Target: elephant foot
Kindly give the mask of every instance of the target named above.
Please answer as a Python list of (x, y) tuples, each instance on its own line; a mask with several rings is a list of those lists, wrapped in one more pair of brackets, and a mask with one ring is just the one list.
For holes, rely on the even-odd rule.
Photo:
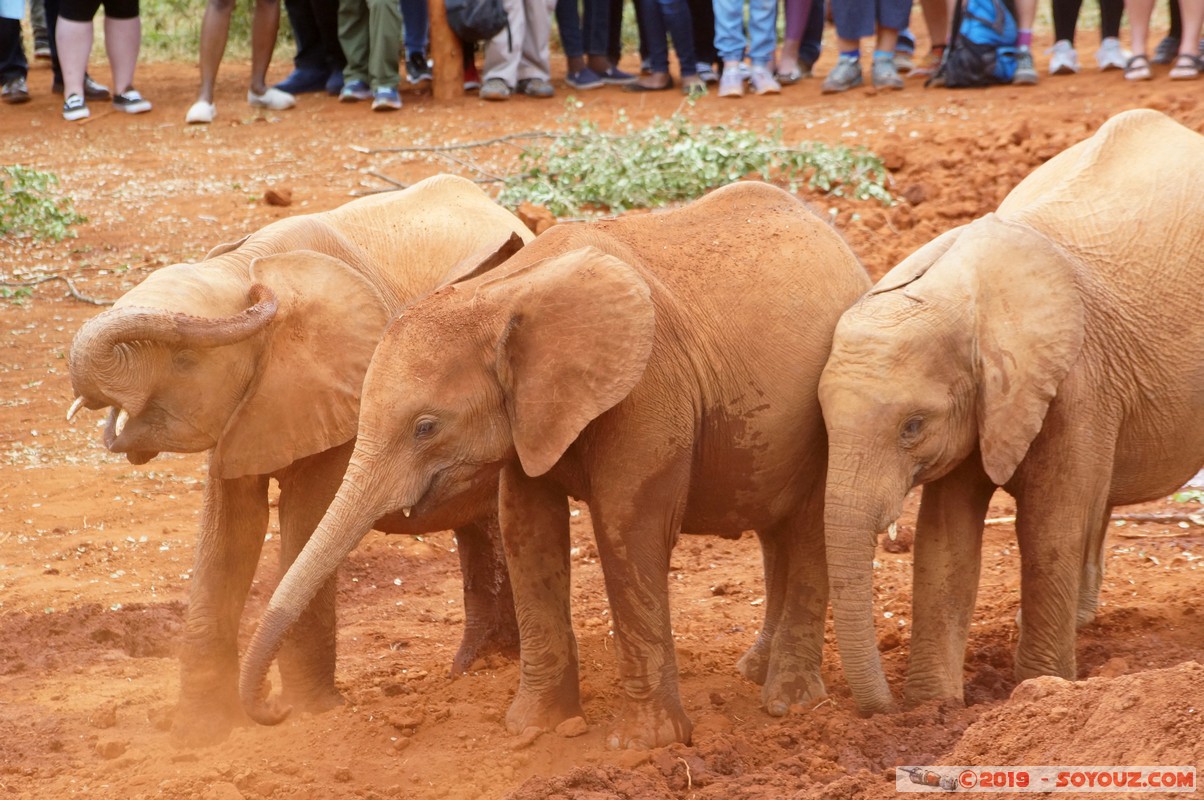
[(291, 706), (294, 711), (316, 714), (320, 714), (345, 705), (346, 701), (342, 694), (332, 687), (323, 688), (295, 689), (286, 688), (282, 693), (279, 701), (282, 706)]
[(453, 660), (451, 671), (452, 676), (468, 672), (477, 659), (490, 655), (497, 654), (513, 660), (519, 656), (519, 638), (516, 620), (512, 616), (508, 619), (498, 619), (487, 625), (483, 625), (466, 627), (460, 646)]
[(195, 748), (216, 745), (226, 740), (235, 726), (245, 724), (248, 720), (238, 705), (232, 707), (218, 703), (187, 703), (181, 702), (175, 710), (171, 728), (170, 739), (175, 746), (183, 748)]
[(772, 716), (779, 717), (785, 716), (793, 705), (810, 706), (828, 696), (818, 670), (805, 671), (791, 670), (775, 670), (765, 683), (762, 690), (762, 702), (766, 712)]
[(585, 717), (575, 684), (570, 691), (546, 693), (537, 693), (520, 688), (506, 713), (506, 727), (511, 733), (518, 734), (532, 727), (544, 730), (552, 730), (563, 721), (576, 717)]
[(625, 707), (607, 740), (607, 746), (611, 749), (649, 749), (661, 747), (677, 742), (688, 744), (691, 738), (693, 725), (675, 696), (671, 703), (626, 701)]
[(1093, 623), (1096, 617), (1096, 607), (1080, 608), (1077, 613), (1076, 618), (1076, 630), (1080, 630)]
[(759, 637), (756, 642), (743, 654), (737, 663), (737, 669), (745, 678), (759, 685), (764, 685), (768, 676), (769, 670), (771, 642), (763, 644)]
[(960, 683), (955, 686), (936, 683), (929, 681), (915, 681), (909, 680), (904, 689), (904, 704), (908, 709), (933, 700), (955, 700), (959, 702), (964, 702), (964, 688)]

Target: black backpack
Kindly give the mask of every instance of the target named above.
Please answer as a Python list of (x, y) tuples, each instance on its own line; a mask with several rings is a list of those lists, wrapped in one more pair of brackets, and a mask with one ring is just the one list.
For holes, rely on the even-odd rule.
[(996, 84), (1011, 83), (1017, 67), (1016, 54), (1017, 30), (1013, 0), (963, 0), (956, 5), (951, 31), (955, 31), (940, 68), (925, 85), (941, 85), (951, 88), (978, 87)]
[(454, 33), (465, 42), (487, 41), (492, 39), (503, 30), (508, 30), (508, 17), (501, 0), (446, 0), (445, 6), (448, 23)]

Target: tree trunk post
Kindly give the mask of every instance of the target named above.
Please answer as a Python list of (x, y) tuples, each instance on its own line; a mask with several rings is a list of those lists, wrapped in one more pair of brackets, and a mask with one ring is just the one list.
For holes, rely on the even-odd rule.
[(430, 51), (434, 63), (433, 72), (433, 96), (437, 101), (449, 100), (459, 97), (463, 94), (463, 59), (461, 42), (448, 25), (444, 0), (428, 0), (430, 35)]

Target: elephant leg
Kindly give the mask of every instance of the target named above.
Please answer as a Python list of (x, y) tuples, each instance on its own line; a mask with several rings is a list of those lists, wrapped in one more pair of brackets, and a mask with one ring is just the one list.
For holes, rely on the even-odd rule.
[(502, 470), (499, 489), (499, 518), (507, 565), (509, 570), (520, 637), (520, 687), (506, 714), (507, 729), (518, 734), (531, 726), (549, 730), (566, 719), (583, 715), (580, 702), (577, 647), (571, 624), (569, 509), (566, 495), (548, 481), (526, 476), (518, 464), (509, 464)]
[(779, 624), (785, 597), (787, 574), (789, 564), (782, 537), (775, 535), (766, 536), (758, 531), (758, 538), (761, 546), (766, 590), (765, 618), (761, 630), (753, 644), (738, 661), (737, 668), (744, 677), (759, 685), (764, 685), (769, 671), (770, 658), (775, 632)]
[[(335, 616), (337, 575), (332, 575), (322, 586), (283, 642), (277, 661), (282, 680), (282, 700), (298, 710), (319, 713), (342, 704), (344, 700), (335, 687), (336, 641)], [(285, 574), (306, 545), (340, 486), (354, 444), (350, 442), (296, 462), (277, 476), (280, 486), (279, 515), (281, 533), (280, 574)]]
[[(606, 742), (611, 749), (643, 749), (690, 741), (693, 726), (682, 706), (679, 694), (677, 665), (669, 610), (668, 575), (671, 549), (680, 529), (688, 483), (688, 467), (680, 466), (642, 480), (632, 476), (643, 498), (656, 498), (656, 505), (632, 502), (630, 492), (608, 497), (599, 492), (590, 508), (614, 626), (621, 687), (624, 694), (622, 709)], [(627, 487), (632, 484), (616, 481), (602, 481), (602, 485)]]
[(497, 517), (492, 515), (487, 519), (455, 529), (464, 588), (465, 628), (463, 638), (452, 664), (452, 675), (466, 672), (479, 657), (495, 653), (514, 659), (519, 653), (519, 635), (512, 591)]
[(924, 486), (914, 545), (913, 592), (913, 623), (905, 698), (911, 705), (928, 699), (964, 698), (963, 674), (964, 653), (975, 604), (980, 572), (983, 525), (994, 487), (982, 468), (978, 454), (974, 453), (947, 475)]
[(773, 716), (784, 716), (792, 705), (810, 703), (824, 697), (826, 693), (820, 670), (828, 601), (828, 589), (823, 519), (824, 514), (822, 485), (819, 485), (794, 519), (778, 527), (765, 538), (777, 540), (779, 548), (787, 554), (787, 568), (778, 590), (783, 593), (781, 618), (773, 640), (769, 671), (762, 692), (763, 707)]
[(180, 694), (172, 729), (172, 740), (183, 746), (204, 746), (224, 740), (233, 726), (245, 720), (238, 694), (238, 633), (239, 621), (256, 568), (268, 522), (267, 476), (254, 476), (230, 480), (212, 479), (206, 484), (199, 536), (197, 541), (185, 628), (180, 652), (181, 674)]
[(1099, 596), (1104, 570), (1104, 547), (1112, 509), (1110, 505), (1104, 509), (1102, 518), (1095, 527), (1084, 548), (1078, 607), (1076, 618), (1076, 628), (1081, 629), (1094, 621), (1098, 610)]
[(1058, 447), (1061, 458), (1049, 458), (1049, 464), (1038, 463), (1017, 494), (1017, 531), (1021, 553), (1021, 603), (1022, 619), (1015, 661), (1015, 676), (1018, 681), (1042, 675), (1053, 675), (1072, 680), (1076, 678), (1075, 628), (1085, 590), (1095, 597), (1099, 585), (1084, 587), (1084, 559), (1089, 547), (1099, 550), (1092, 542), (1100, 534), (1100, 522), (1106, 514), (1110, 473), (1111, 453), (1101, 453), (1097, 459), (1076, 458), (1086, 447)]

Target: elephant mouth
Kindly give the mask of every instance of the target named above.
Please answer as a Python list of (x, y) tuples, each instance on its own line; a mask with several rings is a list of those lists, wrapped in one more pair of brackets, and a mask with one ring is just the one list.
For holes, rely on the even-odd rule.
[(141, 465), (147, 463), (158, 455), (158, 451), (152, 451), (132, 450), (126, 452), (127, 461), (134, 465)]

